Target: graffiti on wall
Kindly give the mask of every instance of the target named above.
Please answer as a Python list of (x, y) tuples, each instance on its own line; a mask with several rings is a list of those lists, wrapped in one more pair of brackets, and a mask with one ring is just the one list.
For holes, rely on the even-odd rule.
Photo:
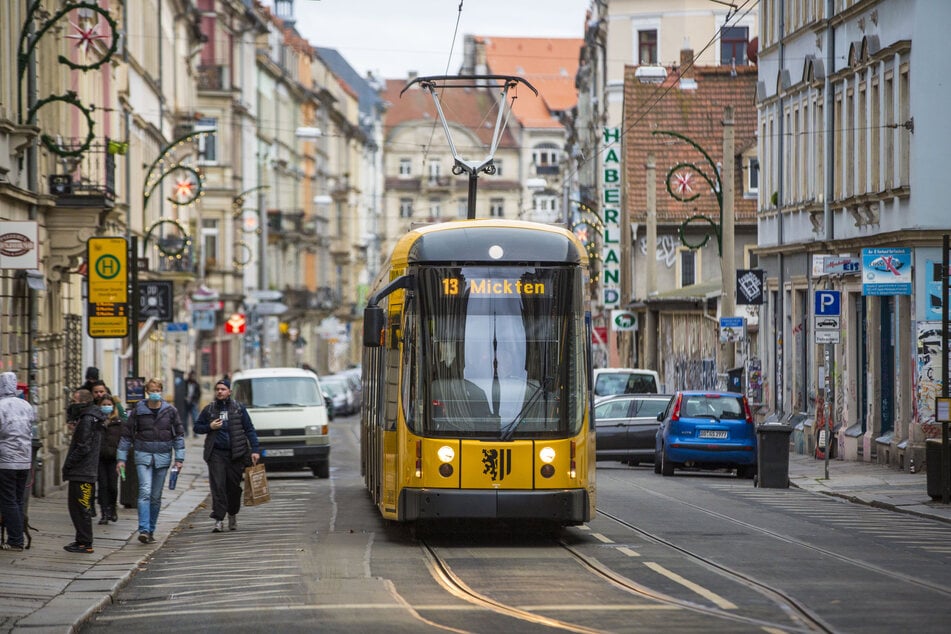
[(941, 425), (935, 423), (935, 398), (941, 395), (941, 375), (942, 371), (941, 358), (941, 322), (927, 321), (918, 321), (917, 325), (915, 377), (916, 399), (915, 407), (916, 413), (915, 421), (921, 426), (925, 438), (941, 437)]
[[(676, 236), (666, 235), (661, 235), (657, 237), (656, 254), (656, 260), (664, 263), (667, 268), (671, 268), (675, 264), (677, 257), (677, 248), (679, 244), (679, 240)], [(646, 256), (647, 252), (647, 239), (643, 237), (639, 239), (639, 248), (642, 255)]]

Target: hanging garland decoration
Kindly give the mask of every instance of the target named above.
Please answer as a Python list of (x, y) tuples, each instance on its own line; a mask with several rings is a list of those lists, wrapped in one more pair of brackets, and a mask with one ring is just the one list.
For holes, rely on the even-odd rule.
[[(244, 241), (238, 241), (236, 244), (236, 252), (232, 261), (234, 266), (239, 269), (242, 268), (251, 262), (253, 254), (250, 245)], [(239, 251), (244, 254), (242, 258), (237, 255)]]
[(698, 151), (703, 157), (714, 177), (710, 176), (696, 164), (691, 162), (679, 162), (668, 170), (665, 180), (665, 184), (668, 194), (677, 201), (686, 204), (699, 198), (701, 192), (691, 193), (690, 174), (696, 174), (708, 184), (715, 195), (720, 213), (719, 223), (703, 214), (695, 214), (683, 221), (677, 231), (682, 244), (692, 249), (701, 248), (707, 244), (711, 236), (710, 232), (704, 232), (702, 241), (695, 243), (689, 242), (686, 233), (688, 225), (693, 222), (708, 222), (717, 241), (718, 255), (722, 256), (722, 189), (719, 171), (715, 163), (706, 151), (691, 139), (681, 134), (670, 131), (659, 130), (651, 133), (655, 135), (665, 135), (682, 140)]
[(203, 178), (200, 171), (180, 161), (172, 163), (168, 159), (172, 152), (185, 144), (189, 140), (198, 136), (216, 132), (214, 130), (201, 130), (184, 135), (167, 146), (152, 163), (146, 173), (143, 194), (143, 209), (147, 209), (148, 203), (155, 190), (165, 177), (179, 169), (189, 173), (195, 177), (196, 181), (192, 195), (183, 200), (176, 201), (169, 197), (169, 201), (178, 206), (190, 204), (202, 195), (203, 185)]
[[(85, 1), (69, 3), (55, 13), (39, 26), (35, 33), (31, 33), (30, 29), (41, 8), (42, 0), (36, 0), (30, 6), (27, 12), (27, 17), (21, 29), (18, 44), (17, 64), (18, 86), (18, 111), (22, 116), (22, 87), (24, 76), (38, 41), (62, 18), (71, 12), (84, 10), (95, 13), (108, 24), (108, 35), (98, 33), (98, 19), (92, 27), (85, 29), (73, 24), (78, 34), (65, 37), (79, 40), (77, 44), (86, 54), (94, 42), (110, 39), (109, 46), (100, 58), (89, 63), (75, 63), (63, 55), (57, 57), (58, 62), (73, 70), (87, 71), (98, 69), (111, 60), (118, 50), (119, 42), (117, 22), (107, 10), (92, 2)], [(30, 116), (35, 113), (39, 103), (31, 109), (26, 121), (31, 122)], [(88, 118), (88, 111), (77, 101), (74, 105), (82, 109)], [(72, 156), (75, 154), (66, 154), (63, 156)]]
[(51, 95), (39, 101), (27, 111), (27, 122), (35, 123), (35, 116), (37, 111), (44, 106), (53, 102), (62, 102), (77, 108), (85, 117), (87, 125), (87, 134), (83, 143), (78, 147), (71, 149), (66, 148), (58, 144), (54, 138), (48, 134), (44, 133), (40, 137), (43, 144), (48, 150), (61, 157), (75, 157), (80, 156), (88, 149), (95, 137), (94, 132), (94, 121), (91, 114), (95, 106), (86, 107), (80, 102), (75, 92), (70, 91), (62, 95)]
[[(249, 195), (256, 191), (261, 191), (269, 189), (269, 185), (260, 185), (243, 191), (236, 195), (232, 200), (232, 210), (233, 218), (237, 223), (242, 233), (254, 233), (259, 235), (263, 232), (259, 222), (249, 229), (244, 220), (244, 214), (248, 211), (258, 216), (258, 211), (254, 209), (244, 209), (244, 205)], [(235, 243), (239, 245), (244, 243)]]
[(167, 257), (180, 260), (185, 252), (191, 245), (191, 238), (187, 233), (184, 226), (178, 220), (166, 218), (157, 221), (149, 228), (144, 237), (143, 243), (147, 245), (153, 234), (158, 228), (167, 225), (171, 225), (177, 229), (182, 235), (181, 242), (177, 248), (169, 248), (168, 243), (164, 243), (161, 239), (156, 241), (156, 246), (161, 254)]

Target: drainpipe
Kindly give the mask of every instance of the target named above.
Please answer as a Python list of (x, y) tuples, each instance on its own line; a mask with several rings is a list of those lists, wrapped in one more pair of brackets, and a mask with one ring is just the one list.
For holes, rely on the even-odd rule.
[[(778, 284), (777, 305), (774, 312), (774, 361), (782, 358), (781, 363), (785, 363), (785, 311), (784, 293), (785, 279), (782, 247), (784, 243), (783, 220), (781, 208), (784, 195), (783, 181), (784, 163), (784, 130), (782, 85), (779, 86), (778, 117), (777, 202), (777, 244), (780, 248), (777, 255), (778, 275)], [(785, 407), (783, 393), (785, 388), (786, 374), (777, 364), (774, 371), (774, 396), (776, 413), (781, 420)], [(779, 2), (779, 71), (781, 75), (785, 65), (785, 43), (784, 39), (785, 17), (785, 2)], [(783, 377), (782, 381), (777, 380), (779, 376)]]

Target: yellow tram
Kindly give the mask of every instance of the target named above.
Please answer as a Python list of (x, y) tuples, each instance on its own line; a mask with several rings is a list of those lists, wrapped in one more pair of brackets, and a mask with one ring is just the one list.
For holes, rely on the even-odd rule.
[(364, 402), (361, 430), (361, 468), (369, 494), (384, 518), (399, 521), (472, 518), (541, 520), (568, 526), (590, 521), (595, 509), (595, 442), (591, 408), (590, 314), (586, 311), (587, 255), (573, 233), (552, 225), (494, 219), (468, 219), (415, 228), (399, 240), (372, 289), (365, 315), (363, 362)]

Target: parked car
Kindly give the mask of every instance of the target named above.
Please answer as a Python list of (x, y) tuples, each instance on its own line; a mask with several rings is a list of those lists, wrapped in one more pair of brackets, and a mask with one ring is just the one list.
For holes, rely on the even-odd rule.
[(653, 461), (655, 452), (656, 434), (659, 423), (658, 415), (664, 412), (671, 398), (670, 395), (646, 394), (648, 395), (622, 395), (607, 397), (596, 404), (594, 413), (596, 429), (596, 460), (615, 460), (635, 466), (644, 461)]
[(757, 451), (755, 426), (747, 399), (743, 394), (728, 392), (681, 391), (675, 394), (665, 410), (658, 418), (660, 423), (656, 435), (654, 471), (670, 477), (676, 468), (720, 469), (736, 469), (737, 477), (754, 478), (757, 467)]
[(355, 411), (354, 406), (354, 397), (345, 379), (339, 377), (335, 378), (331, 375), (321, 377), (321, 385), (324, 391), (331, 399), (333, 406), (334, 415), (350, 415)]
[(360, 368), (354, 368), (346, 370), (328, 376), (328, 378), (339, 378), (345, 380), (353, 395), (353, 412), (359, 411), (363, 400), (362, 377)]
[(594, 395), (596, 403), (608, 396), (623, 394), (635, 394), (658, 393), (660, 384), (657, 372), (651, 370), (632, 368), (596, 368), (594, 372)]

